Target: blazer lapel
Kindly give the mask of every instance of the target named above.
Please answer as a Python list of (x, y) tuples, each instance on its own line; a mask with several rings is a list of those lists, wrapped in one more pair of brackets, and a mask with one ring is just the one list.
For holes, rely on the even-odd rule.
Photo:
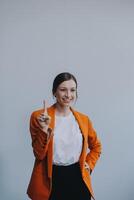
[(76, 111), (71, 107), (71, 109), (77, 121), (82, 134), (84, 137), (86, 130), (85, 132), (86, 128), (85, 130), (84, 118)]
[[(53, 157), (53, 136), (50, 140), (48, 148), (47, 164), (48, 166), (48, 177), (51, 178), (52, 176), (52, 171)], [(52, 105), (52, 106), (47, 109), (48, 114), (51, 118), (51, 121), (49, 127), (50, 128), (52, 129), (52, 133), (54, 131), (55, 121), (55, 104)]]
[(84, 165), (86, 156), (87, 148), (87, 127), (85, 121), (85, 117), (80, 114), (76, 111), (71, 108), (72, 111), (79, 125), (79, 127), (83, 136), (83, 145), (82, 150), (79, 161), (82, 174), (84, 173)]

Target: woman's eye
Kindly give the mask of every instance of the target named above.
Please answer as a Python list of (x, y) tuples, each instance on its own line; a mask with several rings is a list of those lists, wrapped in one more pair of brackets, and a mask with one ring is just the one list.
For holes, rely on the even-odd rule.
[(61, 91), (65, 91), (65, 89), (61, 89)]
[(74, 89), (70, 91), (74, 92), (77, 90)]
[[(60, 91), (66, 91), (66, 89), (60, 89)], [(74, 90), (71, 90), (71, 92), (75, 92), (77, 90), (72, 89)]]

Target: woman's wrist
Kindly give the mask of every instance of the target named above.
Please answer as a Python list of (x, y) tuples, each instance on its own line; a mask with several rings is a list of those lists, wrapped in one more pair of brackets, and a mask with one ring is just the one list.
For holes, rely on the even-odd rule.
[(49, 139), (52, 132), (52, 129), (48, 127), (47, 128), (45, 127), (42, 129), (43, 131), (47, 136), (47, 141)]
[(47, 127), (43, 127), (42, 129), (44, 133), (48, 134), (48, 127), (46, 128)]

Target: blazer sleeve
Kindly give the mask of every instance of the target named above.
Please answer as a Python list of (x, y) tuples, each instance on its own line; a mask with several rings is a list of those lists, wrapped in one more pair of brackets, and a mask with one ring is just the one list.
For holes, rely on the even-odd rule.
[(90, 173), (91, 173), (95, 166), (95, 165), (99, 158), (101, 153), (102, 146), (100, 141), (97, 135), (95, 130), (94, 129), (90, 120), (89, 119), (88, 117), (88, 147), (90, 151), (89, 152), (86, 157), (86, 161), (89, 165), (90, 169)]
[[(48, 149), (48, 145), (51, 137), (47, 138), (47, 134), (43, 131), (42, 130), (39, 123), (37, 119), (37, 115), (33, 112), (30, 119), (30, 131), (31, 135), (32, 143), (33, 152), (36, 158), (40, 160), (43, 160), (46, 155)], [(48, 129), (49, 135), (51, 135), (52, 129), (50, 128)]]

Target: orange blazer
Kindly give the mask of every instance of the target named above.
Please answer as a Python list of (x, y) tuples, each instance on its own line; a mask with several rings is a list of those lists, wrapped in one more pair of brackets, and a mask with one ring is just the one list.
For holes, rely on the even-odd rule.
[[(33, 152), (35, 156), (35, 161), (32, 173), (31, 178), (27, 191), (28, 196), (33, 200), (48, 200), (51, 191), (52, 183), (52, 175), (53, 153), (53, 135), (47, 140), (46, 134), (42, 131), (37, 119), (37, 118), (43, 111), (43, 109), (41, 109), (33, 112), (30, 119), (30, 130), (32, 141)], [(83, 139), (83, 145), (82, 150), (79, 161), (82, 176), (85, 183), (91, 194), (93, 199), (95, 199), (91, 183), (91, 177), (89, 171), (85, 167), (85, 161), (89, 164), (91, 171), (93, 170), (101, 152), (101, 144), (96, 134), (95, 130), (94, 130), (91, 122), (87, 116), (79, 112), (78, 112), (71, 107), (71, 111), (72, 111), (78, 123), (82, 133)], [(47, 109), (48, 113), (51, 117), (51, 121), (49, 126), (49, 130), (53, 132), (53, 131), (55, 124), (55, 104), (52, 105), (52, 106)], [(88, 149), (89, 147), (90, 151), (88, 153)]]

